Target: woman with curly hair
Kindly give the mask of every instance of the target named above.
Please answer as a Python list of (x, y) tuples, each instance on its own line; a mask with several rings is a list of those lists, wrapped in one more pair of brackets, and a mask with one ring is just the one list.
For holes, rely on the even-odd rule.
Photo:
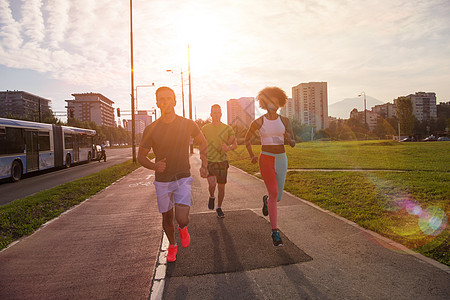
[[(258, 93), (257, 99), (261, 108), (268, 112), (264, 115), (252, 122), (245, 138), (246, 147), (252, 163), (259, 162), (260, 172), (266, 186), (268, 194), (263, 197), (263, 206), (262, 211), (264, 216), (269, 215), (270, 222), (272, 229), (272, 238), (274, 246), (284, 246), (278, 230), (277, 223), (277, 202), (281, 200), (287, 171), (287, 158), (284, 145), (286, 141), (291, 147), (295, 147), (294, 135), (291, 124), (288, 118), (278, 115), (277, 110), (285, 105), (287, 101), (286, 93), (281, 89), (277, 87), (266, 87)], [(259, 130), (262, 148), (259, 158), (255, 156), (252, 150), (251, 141), (256, 135), (256, 130)]]

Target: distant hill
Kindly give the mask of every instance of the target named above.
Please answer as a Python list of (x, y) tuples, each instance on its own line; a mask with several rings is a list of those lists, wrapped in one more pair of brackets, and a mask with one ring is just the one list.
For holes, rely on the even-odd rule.
[[(364, 101), (363, 97), (357, 97), (355, 98), (346, 98), (343, 100), (332, 104), (328, 106), (328, 115), (334, 117), (346, 119), (350, 118), (350, 113), (355, 107), (359, 111), (364, 111)], [(383, 104), (385, 103), (373, 97), (366, 95), (366, 109), (369, 110), (376, 105)]]

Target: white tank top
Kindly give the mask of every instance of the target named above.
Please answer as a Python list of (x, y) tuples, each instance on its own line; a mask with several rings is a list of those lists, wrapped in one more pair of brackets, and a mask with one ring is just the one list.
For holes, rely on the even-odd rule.
[(274, 120), (269, 120), (263, 115), (263, 123), (259, 131), (260, 131), (261, 141), (262, 145), (284, 145), (284, 139), (285, 127), (282, 121), (280, 116)]

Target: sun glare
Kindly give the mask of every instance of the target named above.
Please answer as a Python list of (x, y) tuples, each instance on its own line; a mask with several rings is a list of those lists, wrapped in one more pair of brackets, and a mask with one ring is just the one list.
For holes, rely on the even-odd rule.
[[(221, 25), (221, 19), (196, 10), (192, 12), (184, 14), (179, 20), (178, 25), (181, 43), (187, 48), (188, 44), (190, 49), (191, 71), (199, 74), (206, 74), (214, 69), (219, 69), (223, 67), (223, 61), (222, 57), (226, 50), (225, 37), (227, 33), (225, 26)], [(186, 59), (185, 53), (183, 58)]]

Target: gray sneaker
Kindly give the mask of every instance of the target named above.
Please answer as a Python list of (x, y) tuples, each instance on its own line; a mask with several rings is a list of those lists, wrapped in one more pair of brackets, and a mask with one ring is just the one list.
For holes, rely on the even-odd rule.
[(225, 217), (223, 212), (221, 208), (217, 208), (216, 211), (219, 218), (224, 218)]

